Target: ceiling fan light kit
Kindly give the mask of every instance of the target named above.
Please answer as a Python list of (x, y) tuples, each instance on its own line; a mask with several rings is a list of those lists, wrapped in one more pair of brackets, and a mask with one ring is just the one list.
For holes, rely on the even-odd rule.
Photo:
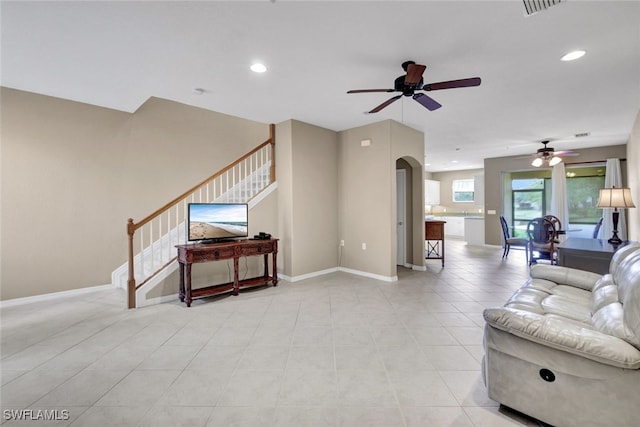
[(559, 157), (554, 156), (549, 160), (549, 164), (550, 166), (554, 166), (562, 162), (562, 159)]
[(360, 89), (347, 91), (348, 94), (357, 93), (388, 92), (401, 92), (401, 94), (392, 97), (372, 109), (368, 113), (377, 113), (402, 97), (402, 96), (411, 97), (421, 105), (430, 111), (433, 111), (443, 106), (439, 102), (422, 92), (416, 93), (418, 90), (429, 91), (456, 88), (478, 86), (481, 84), (481, 79), (477, 77), (426, 84), (423, 83), (423, 74), (426, 69), (426, 65), (417, 64), (413, 61), (406, 61), (401, 65), (406, 74), (400, 76), (395, 79), (393, 89)]
[(580, 58), (586, 54), (586, 51), (582, 50), (578, 50), (567, 53), (562, 58), (561, 56), (561, 60), (566, 62), (567, 61), (572, 61)]
[(547, 140), (540, 142), (545, 146), (542, 148), (537, 150), (534, 160), (530, 164), (535, 167), (540, 167), (545, 164), (551, 167), (556, 165), (562, 162), (564, 160), (559, 156), (576, 156), (580, 154), (570, 151), (556, 151), (551, 147), (546, 146), (551, 141)]

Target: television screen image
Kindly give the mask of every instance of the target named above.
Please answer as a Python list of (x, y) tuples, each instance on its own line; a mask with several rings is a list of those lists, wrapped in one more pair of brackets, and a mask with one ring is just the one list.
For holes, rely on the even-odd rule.
[(222, 240), (248, 236), (248, 204), (226, 204), (204, 203), (192, 203), (188, 205), (188, 241), (211, 240)]

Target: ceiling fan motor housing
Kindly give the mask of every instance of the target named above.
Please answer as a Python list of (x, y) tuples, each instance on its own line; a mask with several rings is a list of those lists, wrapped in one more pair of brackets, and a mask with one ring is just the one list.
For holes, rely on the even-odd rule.
[(402, 75), (395, 79), (394, 86), (395, 91), (402, 92), (404, 96), (412, 96), (415, 90), (420, 90), (423, 86), (423, 78), (421, 78), (417, 84), (405, 84), (406, 75)]

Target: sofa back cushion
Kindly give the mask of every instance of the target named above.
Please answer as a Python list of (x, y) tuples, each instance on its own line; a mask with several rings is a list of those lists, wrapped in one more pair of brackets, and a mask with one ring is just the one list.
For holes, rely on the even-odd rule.
[(617, 250), (614, 254), (610, 263), (609, 272), (611, 274), (615, 274), (621, 262), (625, 260), (626, 257), (635, 253), (637, 254), (637, 250), (640, 249), (640, 242), (632, 242)]
[(640, 342), (640, 248), (637, 248), (621, 261), (612, 277), (618, 288), (619, 299), (624, 311), (624, 322), (627, 328), (631, 329)]
[(604, 333), (612, 335), (624, 340), (640, 349), (640, 245), (628, 245), (617, 251), (612, 260), (609, 274), (604, 275), (593, 288), (592, 295), (592, 323), (594, 328)]

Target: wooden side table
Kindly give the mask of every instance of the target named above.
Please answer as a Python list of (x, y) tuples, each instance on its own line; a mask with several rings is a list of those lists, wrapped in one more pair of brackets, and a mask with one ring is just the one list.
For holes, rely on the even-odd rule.
[(612, 257), (616, 250), (625, 245), (627, 242), (617, 245), (612, 245), (604, 239), (598, 239), (570, 237), (565, 241), (556, 246), (558, 253), (558, 265), (569, 267), (601, 274), (605, 274), (609, 272), (609, 267)]
[(443, 268), (445, 264), (445, 244), (444, 225), (447, 221), (437, 220), (427, 220), (425, 223), (425, 232), (426, 250), (425, 259), (440, 259)]

